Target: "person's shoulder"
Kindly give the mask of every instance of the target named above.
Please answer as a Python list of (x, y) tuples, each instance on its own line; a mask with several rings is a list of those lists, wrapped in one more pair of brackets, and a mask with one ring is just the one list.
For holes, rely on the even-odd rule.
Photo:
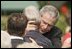
[(62, 30), (56, 26), (52, 26), (54, 27), (51, 29), (58, 30)]
[(53, 26), (53, 28), (48, 32), (44, 34), (43, 35), (47, 37), (51, 37), (49, 36), (54, 37), (55, 37), (60, 35), (61, 37), (62, 33), (61, 29), (55, 26)]
[(51, 30), (51, 31), (59, 33), (60, 32), (62, 32), (62, 30), (56, 26), (54, 26)]
[(10, 38), (10, 36), (7, 31), (1, 30), (1, 37), (3, 34), (3, 37), (7, 37)]
[(1, 30), (1, 33), (7, 33), (7, 31)]
[(50, 33), (54, 36), (57, 36), (58, 34), (58, 36), (62, 34), (62, 30), (59, 28), (55, 26), (51, 29)]
[(11, 42), (10, 35), (6, 32), (8, 31), (5, 31), (1, 30), (1, 48), (11, 48)]

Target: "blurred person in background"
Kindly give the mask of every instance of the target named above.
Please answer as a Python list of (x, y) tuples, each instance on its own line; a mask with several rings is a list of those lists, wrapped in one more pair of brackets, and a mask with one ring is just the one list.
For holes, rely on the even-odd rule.
[[(65, 32), (65, 33), (62, 37), (62, 48), (71, 48), (71, 10), (72, 9), (68, 8), (67, 4), (63, 4), (65, 5), (62, 5), (61, 10), (62, 14), (64, 15), (66, 19), (67, 25)], [(72, 4), (71, 3), (70, 1), (68, 5)]]

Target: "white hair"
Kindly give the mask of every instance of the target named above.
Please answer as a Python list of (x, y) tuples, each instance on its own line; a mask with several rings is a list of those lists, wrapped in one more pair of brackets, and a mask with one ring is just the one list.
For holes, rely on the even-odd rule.
[(12, 44), (11, 46), (11, 41), (10, 36), (6, 31), (2, 31), (1, 29), (1, 48), (11, 48)]
[(50, 14), (50, 15), (54, 17), (59, 18), (59, 12), (57, 8), (51, 5), (48, 5), (44, 6), (40, 11), (41, 16), (42, 15), (46, 13), (46, 12)]
[(24, 12), (26, 16), (28, 19), (29, 20), (33, 20), (37, 22), (40, 22), (40, 19), (41, 15), (40, 17), (39, 9), (37, 7), (33, 6), (29, 6), (27, 7), (26, 7)]

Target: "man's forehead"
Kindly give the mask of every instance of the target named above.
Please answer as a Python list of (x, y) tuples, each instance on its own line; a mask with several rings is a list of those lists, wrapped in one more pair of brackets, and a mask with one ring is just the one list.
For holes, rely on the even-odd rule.
[(42, 18), (48, 20), (56, 19), (56, 17), (54, 16), (52, 16), (48, 13), (44, 13), (46, 14), (43, 14)]
[(49, 17), (51, 16), (47, 17), (43, 17), (42, 20), (43, 21), (48, 24), (49, 24), (53, 25), (56, 19), (55, 17)]
[(51, 18), (52, 19), (56, 16), (54, 15), (53, 15), (47, 12), (45, 12), (42, 17), (46, 17), (47, 19)]

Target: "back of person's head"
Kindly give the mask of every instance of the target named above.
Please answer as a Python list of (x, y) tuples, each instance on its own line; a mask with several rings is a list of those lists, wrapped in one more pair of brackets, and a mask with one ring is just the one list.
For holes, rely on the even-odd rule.
[(11, 42), (10, 35), (5, 31), (1, 30), (1, 48), (11, 48), (12, 47)]
[(12, 35), (22, 36), (24, 34), (24, 30), (25, 30), (27, 24), (27, 20), (26, 16), (21, 14), (22, 13), (12, 13), (9, 18), (8, 21), (7, 27), (8, 31), (9, 34)]
[(27, 17), (29, 21), (35, 21), (36, 24), (39, 24), (40, 22), (40, 18), (39, 9), (37, 7), (33, 6), (28, 6), (28, 8), (27, 6), (23, 12)]
[(50, 14), (51, 17), (55, 17), (57, 21), (59, 17), (59, 12), (57, 8), (55, 6), (49, 5), (45, 5), (40, 11), (41, 16), (45, 14), (46, 13)]

